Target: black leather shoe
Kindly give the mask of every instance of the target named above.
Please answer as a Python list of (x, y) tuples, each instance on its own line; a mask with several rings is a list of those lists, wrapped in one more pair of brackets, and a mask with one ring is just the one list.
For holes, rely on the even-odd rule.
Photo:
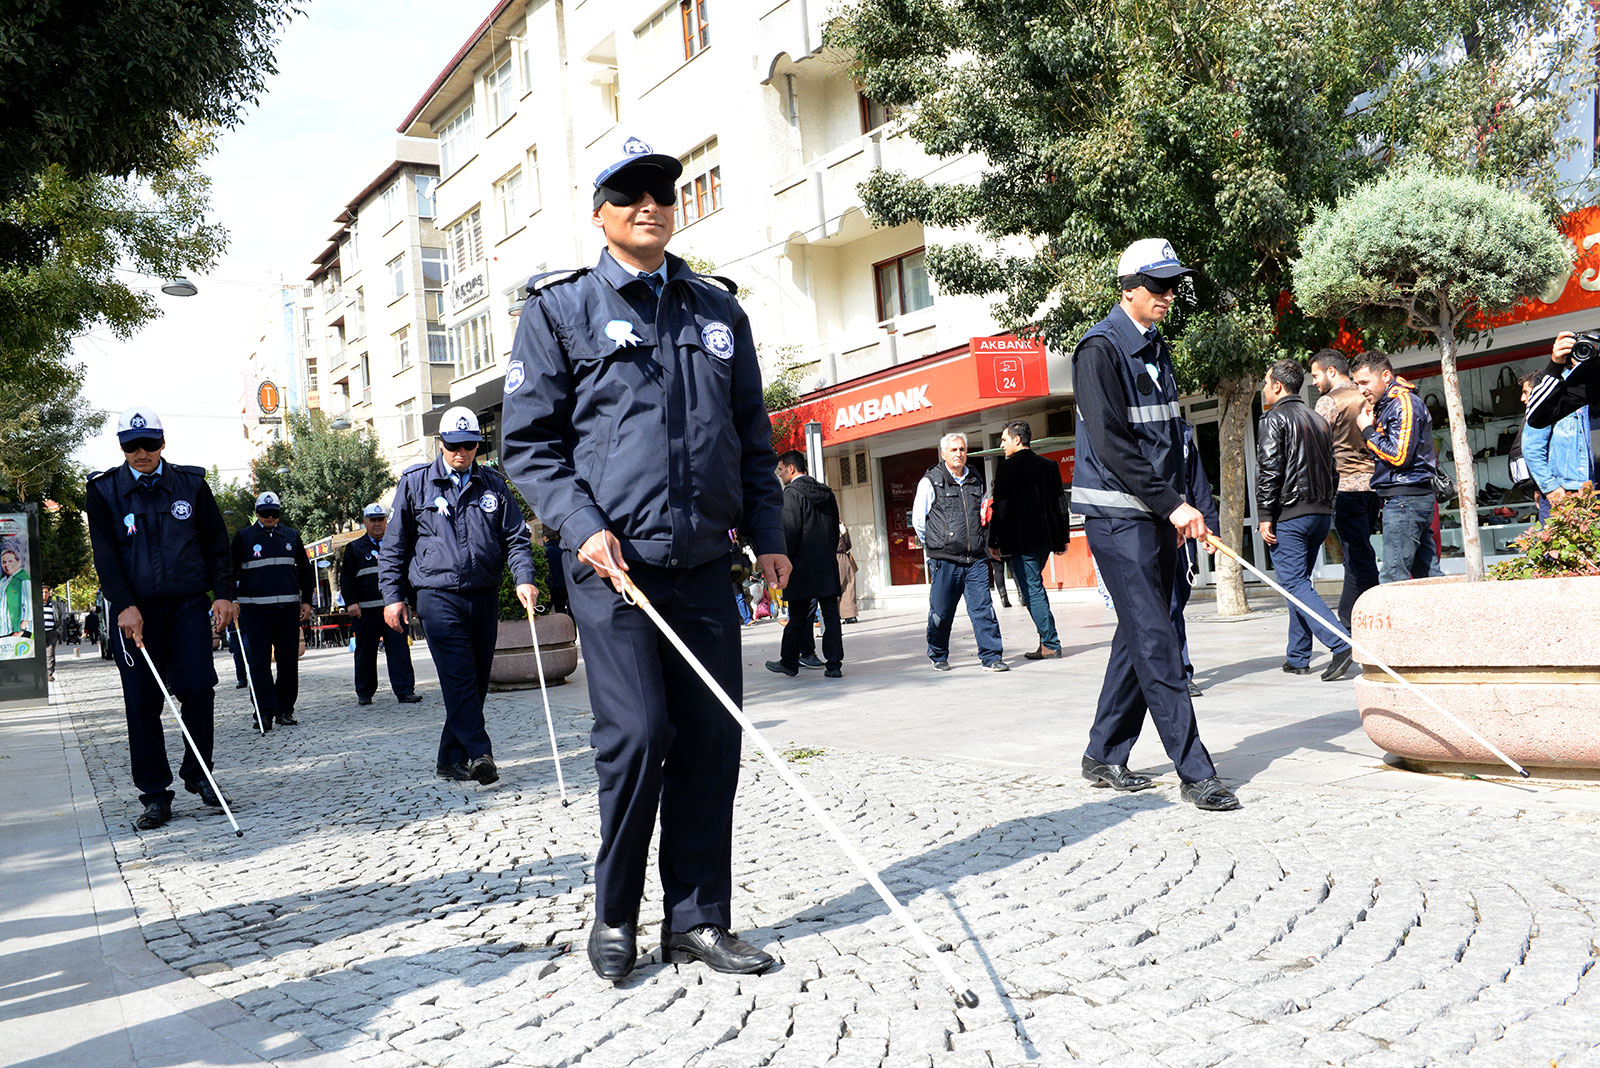
[(473, 778), (466, 763), (442, 763), (436, 763), (436, 774), (441, 778), (454, 781), (469, 781)]
[(1041, 645), (1036, 650), (1028, 652), (1024, 654), (1025, 659), (1031, 660), (1058, 659), (1063, 655), (1060, 649), (1050, 649)]
[(841, 623), (846, 624), (856, 624), (858, 621), (858, 617), (852, 616), (841, 620)]
[(358, 697), (358, 706), (369, 706), (373, 704), (373, 698), (369, 696), (370, 697)]
[(1353, 650), (1348, 648), (1342, 652), (1334, 654), (1328, 666), (1321, 674), (1322, 680), (1327, 682), (1338, 681), (1342, 679), (1353, 662)]
[(241, 680), (236, 683), (236, 689), (247, 688), (249, 682), (245, 680)]
[(842, 671), (840, 665), (829, 665), (825, 667), (824, 676), (828, 678), (842, 678)]
[(487, 754), (471, 759), (467, 765), (468, 773), (471, 779), (482, 785), (489, 785), (495, 783), (499, 778), (497, 768), (492, 756)]
[(781, 661), (776, 660), (764, 662), (766, 667), (770, 671), (790, 677), (794, 677), (798, 675), (798, 668), (791, 668), (785, 665)]
[(1304, 666), (1298, 666), (1286, 661), (1282, 666), (1281, 670), (1285, 673), (1297, 675), (1305, 675), (1310, 674), (1312, 669), (1308, 665)]
[(701, 924), (684, 933), (673, 933), (663, 925), (663, 952), (669, 961), (700, 960), (715, 971), (736, 974), (759, 974), (774, 964), (774, 957), (741, 940), (724, 928), (709, 924)]
[(1181, 783), (1180, 794), (1183, 800), (1193, 803), (1197, 808), (1208, 811), (1226, 811), (1241, 808), (1238, 798), (1214, 776), (1194, 783)]
[(1096, 760), (1086, 754), (1081, 761), (1082, 775), (1096, 787), (1108, 786), (1120, 792), (1135, 792), (1152, 787), (1156, 784), (1152, 779), (1131, 772), (1126, 765), (1110, 765)]
[(421, 703), (423, 699), (420, 695), (413, 693), (398, 695), (396, 700), (400, 703), (407, 704)]
[(1192, 698), (1200, 697), (1204, 695), (1200, 687), (1190, 679), (1187, 683), (1187, 689), (1188, 695)]
[(276, 716), (276, 722), (281, 725), (297, 725), (297, 721), (292, 712), (288, 713), (281, 713)]
[(158, 828), (168, 822), (171, 818), (171, 809), (170, 802), (162, 801), (152, 801), (146, 805), (142, 813), (134, 822), (135, 827), (141, 830)]
[(252, 715), (252, 728), (263, 734), (271, 731), (273, 725), (273, 721), (270, 717), (264, 718)]
[(798, 659), (799, 666), (811, 669), (821, 669), (825, 666), (823, 661), (814, 654), (803, 654)]
[(636, 923), (626, 923), (616, 926), (607, 926), (596, 920), (591, 929), (587, 947), (590, 963), (597, 975), (612, 982), (619, 982), (629, 974), (635, 965), (637, 954)]
[(185, 787), (188, 792), (196, 794), (204, 805), (214, 808), (221, 808), (222, 804), (217, 794), (213, 789), (209, 781), (202, 779), (195, 782), (186, 782)]
[(941, 671), (949, 671), (953, 669), (947, 660), (933, 660), (932, 663), (934, 670)]

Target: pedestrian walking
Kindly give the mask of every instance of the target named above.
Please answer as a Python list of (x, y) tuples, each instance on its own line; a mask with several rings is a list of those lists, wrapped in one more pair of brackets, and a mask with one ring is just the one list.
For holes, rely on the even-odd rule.
[(171, 819), (172, 777), (162, 730), (163, 679), (181, 707), (181, 718), (194, 747), (187, 745), (178, 773), (186, 788), (209, 807), (221, 808), (221, 801), (206, 778), (200, 762), (213, 768), (215, 670), (212, 655), (212, 635), (237, 617), (226, 529), (201, 467), (172, 464), (164, 461), (165, 435), (160, 417), (147, 407), (129, 408), (118, 417), (117, 435), (127, 462), (88, 480), (86, 510), (94, 562), (108, 607), (109, 638), (123, 689), (132, 774), (143, 810), (134, 823), (140, 830), (157, 828)]
[(857, 564), (853, 556), (851, 537), (847, 526), (841, 522), (839, 526), (839, 537), (835, 552), (836, 563), (840, 584), (840, 609), (841, 623), (846, 624), (858, 623), (858, 611), (856, 586)]
[(395, 699), (402, 704), (420, 703), (421, 697), (415, 694), (415, 678), (408, 638), (404, 630), (392, 627), (384, 617), (385, 602), (379, 583), (379, 562), (383, 539), (387, 531), (388, 513), (381, 503), (366, 505), (362, 518), (365, 535), (345, 547), (341, 570), (340, 589), (346, 601), (346, 609), (354, 622), (354, 684), (359, 706), (371, 705), (378, 686), (377, 656), (380, 643), (384, 651), (388, 677)]
[(443, 412), (438, 431), (439, 455), (431, 462), (414, 465), (402, 473), (391, 510), (394, 526), (381, 541), (378, 576), (387, 628), (401, 632), (410, 623), (407, 595), (415, 592), (417, 610), (436, 668), (446, 713), (436, 759), (436, 774), (443, 779), (491, 784), (499, 779), (483, 712), (497, 636), (499, 591), (504, 570), (509, 566), (519, 601), (531, 613), (538, 600), (528, 526), (501, 472), (475, 462), (483, 440), (477, 414), (459, 405)]
[(987, 488), (981, 470), (967, 463), (967, 440), (964, 434), (953, 433), (942, 436), (939, 447), (941, 462), (929, 469), (917, 486), (912, 509), (912, 525), (927, 553), (930, 590), (930, 607), (926, 635), (928, 657), (936, 670), (949, 671), (949, 640), (956, 606), (965, 600), (983, 670), (1002, 672), (1010, 670), (1003, 658), (1002, 638), (991, 597), (987, 534), (981, 517)]
[[(1180, 643), (1182, 664), (1188, 693), (1191, 698), (1204, 695), (1195, 681), (1195, 673), (1188, 645), (1185, 612), (1196, 579), (1199, 560), (1199, 543), (1193, 540), (1180, 540), (1178, 566), (1175, 573), (1171, 603), (1171, 619)], [(1193, 426), (1184, 420), (1180, 420), (1183, 442), (1183, 454), (1189, 497), (1204, 518), (1208, 530), (1217, 531), (1220, 526), (1217, 509), (1208, 477), (1201, 462)]]
[(239, 624), (248, 665), (247, 677), (253, 682), (261, 732), (271, 731), (273, 724), (296, 725), (295, 710), (299, 691), (300, 626), (311, 618), (314, 574), (298, 530), (281, 522), (281, 498), (269, 490), (258, 495), (255, 507), (257, 521), (234, 535), (231, 550), (239, 608)]
[(547, 583), (550, 600), (550, 612), (555, 613), (570, 614), (570, 604), (565, 575), (564, 549), (561, 543), (558, 530), (546, 529), (544, 544), (546, 557), (548, 578)]
[(1352, 648), (1335, 627), (1339, 622), (1312, 585), (1311, 572), (1332, 524), (1338, 480), (1331, 429), (1305, 403), (1299, 392), (1304, 382), (1304, 370), (1293, 360), (1279, 360), (1269, 369), (1262, 387), (1263, 416), (1257, 434), (1257, 483), (1258, 531), (1268, 546), (1279, 584), (1312, 610), (1311, 616), (1291, 602), (1288, 645), (1283, 671), (1293, 674), (1308, 674), (1313, 635), (1331, 651), (1331, 660), (1321, 676), (1325, 682), (1341, 679), (1352, 662)]
[(1118, 260), (1120, 303), (1082, 339), (1073, 355), (1073, 381), (1077, 393), (1078, 435), (1071, 508), (1085, 517), (1085, 533), (1119, 620), (1081, 771), (1086, 779), (1126, 792), (1154, 786), (1152, 779), (1133, 773), (1126, 764), (1148, 710), (1181, 780), (1180, 796), (1206, 811), (1238, 808), (1238, 798), (1222, 783), (1199, 735), (1181, 661), (1181, 641), (1169, 615), (1180, 543), (1206, 537), (1206, 522), (1187, 485), (1177, 387), (1169, 347), (1159, 332), (1184, 277), (1195, 272), (1181, 264), (1169, 243), (1156, 237), (1133, 242)]
[(64, 600), (55, 595), (53, 586), (46, 584), (41, 587), (42, 601), (42, 630), (46, 653), (46, 668), (48, 681), (54, 681), (57, 655), (57, 647), (63, 622), (67, 617), (68, 611)]
[(100, 615), (97, 607), (92, 607), (85, 613), (84, 624), (85, 641), (94, 644), (98, 644), (100, 639)]
[(1336, 349), (1326, 348), (1317, 352), (1311, 361), (1311, 377), (1320, 394), (1314, 410), (1330, 425), (1338, 478), (1333, 525), (1344, 552), (1344, 575), (1338, 611), (1339, 621), (1348, 634), (1354, 606), (1361, 594), (1380, 583), (1377, 558), (1371, 539), (1378, 531), (1381, 500), (1371, 487), (1374, 463), (1358, 423), (1358, 416), (1368, 401), (1350, 376), (1348, 359)]
[(1382, 546), (1381, 581), (1386, 583), (1439, 574), (1437, 546), (1433, 531), (1435, 513), (1434, 480), (1438, 470), (1434, 448), (1432, 418), (1414, 386), (1395, 378), (1388, 356), (1375, 349), (1358, 357), (1352, 365), (1352, 377), (1369, 403), (1357, 415), (1357, 425), (1375, 462), (1371, 487), (1381, 500)]
[(658, 807), (661, 820), (662, 956), (698, 958), (716, 971), (755, 974), (774, 960), (730, 931), (732, 818), (741, 744), (740, 729), (681, 655), (642, 613), (619, 597), (623, 570), (733, 701), (742, 701), (740, 626), (728, 593), (731, 527), (752, 544), (768, 589), (782, 588), (789, 575), (771, 435), (751, 328), (729, 280), (699, 275), (665, 248), (674, 233), (680, 161), (631, 136), (594, 182), (592, 222), (607, 244), (594, 267), (531, 279), (506, 376), (503, 451), (507, 471), (570, 548), (566, 572), (573, 613), (582, 635), (594, 724), (601, 839), (595, 867), (596, 912), (588, 943), (590, 964), (602, 978), (619, 981), (634, 968), (648, 854)]
[(1021, 419), (1008, 423), (1001, 432), (1000, 443), (1004, 457), (996, 467), (993, 489), (993, 513), (989, 531), (990, 552), (997, 563), (1007, 557), (1014, 569), (1020, 567), (1019, 594), (1034, 623), (1039, 639), (1039, 647), (1024, 654), (1028, 660), (1055, 659), (1062, 655), (1059, 637), (1043, 583), (1043, 573), (1051, 554), (1065, 552), (1070, 535), (1069, 522), (1059, 465), (1038, 455), (1031, 447), (1031, 424)]
[(791, 449), (777, 457), (778, 478), (784, 483), (782, 518), (785, 542), (792, 570), (784, 594), (793, 609), (781, 636), (779, 660), (765, 662), (768, 670), (792, 677), (797, 676), (803, 653), (815, 654), (815, 640), (812, 630), (813, 611), (820, 613), (822, 628), (822, 660), (825, 678), (842, 678), (843, 650), (839, 603), (840, 586), (836, 555), (840, 522), (834, 491), (808, 475), (806, 455)]

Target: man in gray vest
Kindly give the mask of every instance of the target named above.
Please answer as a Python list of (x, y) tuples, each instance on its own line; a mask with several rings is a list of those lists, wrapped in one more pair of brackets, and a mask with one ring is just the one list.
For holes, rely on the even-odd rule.
[(913, 501), (912, 524), (928, 556), (930, 610), (927, 628), (927, 654), (936, 670), (950, 671), (948, 643), (956, 605), (964, 598), (984, 671), (1009, 671), (1002, 657), (1002, 638), (991, 599), (986, 534), (982, 522), (982, 505), (987, 489), (980, 469), (967, 466), (967, 440), (964, 434), (952, 433), (940, 439), (941, 463), (931, 467), (919, 484)]

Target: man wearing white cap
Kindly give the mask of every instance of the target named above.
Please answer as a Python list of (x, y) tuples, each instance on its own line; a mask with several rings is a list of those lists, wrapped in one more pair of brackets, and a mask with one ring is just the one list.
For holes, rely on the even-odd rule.
[[(303, 541), (295, 529), (281, 523), (281, 500), (275, 492), (260, 493), (255, 508), (258, 522), (237, 532), (231, 546), (244, 648), (263, 732), (274, 724), (295, 725), (294, 709), (298, 696), (298, 666), (300, 626), (311, 618), (314, 576)], [(272, 659), (276, 659), (276, 681), (272, 678)]]
[(1182, 661), (1182, 644), (1169, 615), (1179, 545), (1187, 540), (1205, 541), (1206, 525), (1187, 484), (1182, 423), (1170, 350), (1156, 327), (1167, 317), (1182, 278), (1195, 272), (1181, 264), (1169, 243), (1156, 237), (1133, 242), (1117, 264), (1121, 303), (1083, 337), (1072, 358), (1078, 429), (1072, 508), (1085, 516), (1085, 533), (1117, 614), (1118, 623), (1081, 773), (1095, 785), (1133, 792), (1155, 785), (1150, 778), (1132, 772), (1126, 764), (1148, 710), (1182, 783), (1180, 795), (1203, 810), (1237, 809), (1238, 800), (1220, 780), (1199, 736)]
[(415, 681), (407, 637), (403, 631), (390, 628), (384, 618), (384, 602), (378, 579), (380, 550), (387, 528), (387, 512), (380, 503), (372, 503), (362, 513), (366, 534), (345, 547), (341, 572), (340, 589), (350, 614), (355, 621), (354, 682), (359, 705), (371, 705), (378, 686), (377, 653), (380, 641), (385, 651), (390, 683), (398, 703), (418, 703), (422, 699), (414, 693)]
[(378, 561), (384, 619), (391, 630), (402, 631), (410, 619), (406, 596), (413, 591), (447, 710), (435, 767), (440, 778), (490, 785), (499, 779), (483, 712), (496, 641), (501, 577), (509, 565), (518, 599), (531, 612), (538, 599), (528, 526), (505, 478), (496, 470), (474, 461), (483, 440), (476, 412), (456, 405), (443, 412), (439, 426), (440, 456), (430, 463), (416, 464), (401, 474), (392, 506), (395, 528), (383, 540)]
[(163, 461), (165, 438), (160, 418), (148, 408), (134, 407), (120, 414), (116, 433), (128, 462), (89, 479), (86, 508), (94, 561), (108, 609), (109, 641), (123, 687), (133, 776), (144, 810), (134, 823), (140, 830), (159, 827), (171, 818), (172, 775), (166, 754), (162, 721), (164, 697), (137, 647), (142, 645), (181, 707), (183, 721), (199, 752), (186, 747), (179, 773), (187, 791), (198, 795), (205, 805), (220, 808), (220, 801), (201, 769), (200, 760), (212, 767), (214, 686), (218, 680), (213, 665), (211, 634), (235, 620), (234, 586), (224, 522), (200, 467), (182, 466)]

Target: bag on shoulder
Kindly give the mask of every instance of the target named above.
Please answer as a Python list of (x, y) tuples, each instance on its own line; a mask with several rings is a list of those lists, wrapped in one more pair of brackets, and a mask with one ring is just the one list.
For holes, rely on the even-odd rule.
[(1443, 504), (1452, 500), (1457, 496), (1457, 485), (1453, 477), (1441, 468), (1436, 468), (1432, 478), (1432, 487), (1436, 502)]

